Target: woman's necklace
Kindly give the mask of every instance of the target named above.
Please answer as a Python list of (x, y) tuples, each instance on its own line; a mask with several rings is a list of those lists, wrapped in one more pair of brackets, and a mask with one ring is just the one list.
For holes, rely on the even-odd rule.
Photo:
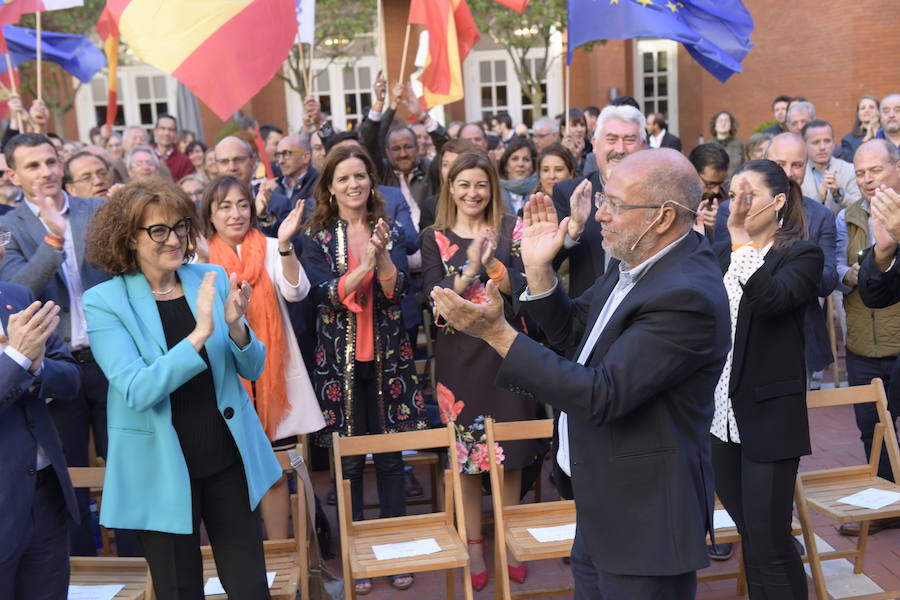
[(175, 290), (177, 286), (177, 283), (167, 290), (157, 291), (151, 289), (151, 293), (154, 295), (159, 296), (167, 295)]

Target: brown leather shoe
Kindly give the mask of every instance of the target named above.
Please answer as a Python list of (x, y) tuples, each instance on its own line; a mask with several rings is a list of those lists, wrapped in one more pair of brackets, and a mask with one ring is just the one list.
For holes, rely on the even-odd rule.
[[(869, 530), (869, 534), (872, 535), (886, 529), (900, 528), (900, 517), (893, 517), (891, 518), (875, 519), (870, 521)], [(843, 523), (837, 530), (840, 535), (851, 537), (857, 537), (860, 532), (860, 522)]]

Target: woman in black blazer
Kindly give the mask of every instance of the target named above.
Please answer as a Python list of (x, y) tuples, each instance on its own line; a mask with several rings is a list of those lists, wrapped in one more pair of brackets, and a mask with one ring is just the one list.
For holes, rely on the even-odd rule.
[(750, 600), (807, 599), (807, 585), (801, 559), (791, 537), (792, 500), (800, 456), (811, 453), (805, 397), (807, 387), (804, 354), (804, 310), (822, 273), (824, 254), (818, 246), (807, 241), (801, 189), (771, 160), (754, 160), (743, 165), (731, 182), (731, 213), (727, 224), (732, 241), (716, 244), (730, 306), (733, 345), (715, 393), (715, 412), (711, 428), (716, 492), (736, 523), (742, 540)]

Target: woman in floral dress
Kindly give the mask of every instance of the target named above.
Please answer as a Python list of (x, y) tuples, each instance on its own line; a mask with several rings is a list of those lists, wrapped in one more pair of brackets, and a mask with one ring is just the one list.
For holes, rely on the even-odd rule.
[[(461, 153), (451, 167), (440, 195), (435, 225), (423, 233), (422, 254), (424, 287), (427, 294), (435, 286), (451, 288), (464, 297), (475, 302), (486, 300), (484, 284), (491, 278), (508, 299), (523, 271), (519, 250), (522, 225), (516, 217), (504, 213), (503, 198), (496, 169), (485, 153), (475, 150)], [(493, 383), (501, 362), (499, 355), (484, 342), (444, 326), (437, 335), (435, 354), (436, 382), (447, 389), (456, 400), (456, 423), (464, 428), (479, 431), (480, 417), (491, 416), (500, 422), (535, 419), (536, 409), (534, 402), (500, 388)], [(473, 588), (480, 590), (487, 584), (488, 575), (483, 556), (484, 538), (481, 534), (481, 494), (483, 461), (472, 460), (463, 467), (467, 475), (462, 478), (462, 491), (470, 554)], [(506, 505), (518, 503), (520, 496), (521, 469), (533, 461), (537, 453), (537, 444), (531, 441), (505, 443), (503, 447), (505, 471), (503, 497)], [(510, 577), (523, 582), (528, 569), (510, 557)], [(519, 324), (521, 320), (508, 315), (512, 323)], [(477, 454), (481, 451), (476, 444), (472, 450)]]
[[(382, 218), (384, 202), (376, 187), (373, 162), (364, 151), (353, 147), (339, 147), (329, 153), (314, 192), (315, 206), (303, 254), (303, 263), (313, 284), (310, 294), (318, 305), (317, 338), (313, 383), (326, 427), (314, 436), (315, 443), (330, 447), (333, 431), (345, 436), (388, 433), (427, 428), (426, 414), (413, 359), (413, 350), (403, 325), (400, 304), (407, 287), (407, 275), (395, 266), (404, 250), (400, 225)], [(405, 475), (401, 452), (374, 454), (381, 518), (405, 515)], [(351, 482), (353, 520), (363, 519), (363, 470), (366, 456), (342, 457), (343, 476)], [(393, 586), (403, 590), (412, 584), (412, 575), (391, 576)], [(372, 589), (371, 579), (357, 581), (357, 594), (366, 594)]]

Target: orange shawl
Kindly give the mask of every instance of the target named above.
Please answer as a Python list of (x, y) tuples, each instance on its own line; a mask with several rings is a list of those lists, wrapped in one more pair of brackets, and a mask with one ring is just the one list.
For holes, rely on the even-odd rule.
[(267, 248), (266, 238), (259, 230), (251, 229), (245, 236), (241, 245), (241, 256), (219, 236), (214, 234), (209, 241), (209, 259), (211, 263), (221, 265), (228, 274), (236, 273), (241, 281), (245, 280), (249, 282), (253, 290), (246, 314), (247, 320), (257, 337), (265, 344), (267, 351), (263, 373), (256, 383), (256, 392), (254, 397), (251, 382), (242, 379), (245, 387), (254, 400), (258, 415), (269, 439), (274, 441), (277, 428), (283, 419), (289, 407), (284, 362), (287, 355), (287, 346), (278, 299), (274, 285), (265, 267)]

